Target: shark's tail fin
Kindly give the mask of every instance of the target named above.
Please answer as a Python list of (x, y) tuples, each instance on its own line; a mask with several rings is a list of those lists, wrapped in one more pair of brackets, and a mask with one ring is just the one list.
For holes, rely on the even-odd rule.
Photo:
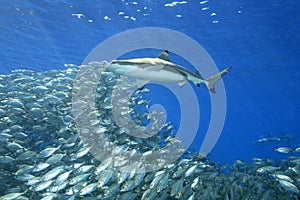
[(232, 67), (229, 67), (225, 69), (219, 73), (210, 77), (206, 79), (204, 80), (206, 80), (206, 84), (208, 88), (211, 91), (209, 92), (216, 93), (215, 88), (216, 87), (214, 87), (217, 82), (221, 79), (221, 77), (228, 73)]

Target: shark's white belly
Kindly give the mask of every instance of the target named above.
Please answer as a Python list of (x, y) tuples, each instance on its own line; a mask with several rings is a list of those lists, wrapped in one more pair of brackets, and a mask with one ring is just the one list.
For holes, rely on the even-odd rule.
[(160, 68), (159, 66), (147, 67), (143, 68), (129, 65), (123, 65), (113, 64), (108, 67), (108, 70), (113, 71), (121, 75), (125, 75), (125, 76), (134, 78), (152, 81), (165, 82), (182, 82), (186, 81), (186, 78), (181, 74), (175, 71), (170, 71), (162, 69), (158, 69)]
[(164, 70), (154, 71), (147, 70), (141, 69), (135, 69), (123, 74), (126, 76), (135, 78), (140, 79), (155, 81), (164, 82), (181, 82), (185, 80), (185, 78), (180, 74)]

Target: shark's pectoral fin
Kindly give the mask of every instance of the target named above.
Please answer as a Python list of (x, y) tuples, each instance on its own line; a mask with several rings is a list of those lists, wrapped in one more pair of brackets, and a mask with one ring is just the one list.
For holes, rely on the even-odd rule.
[(180, 81), (182, 82), (178, 82), (178, 84), (181, 88), (182, 87), (188, 82), (186, 81)]
[(146, 85), (144, 84), (146, 84), (150, 81), (148, 80), (140, 79), (136, 79), (136, 83), (138, 88), (141, 89)]

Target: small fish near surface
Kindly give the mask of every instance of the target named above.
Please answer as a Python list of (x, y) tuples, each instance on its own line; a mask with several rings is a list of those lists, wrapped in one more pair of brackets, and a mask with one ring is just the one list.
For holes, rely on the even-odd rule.
[(275, 148), (274, 151), (281, 153), (287, 154), (288, 153), (292, 153), (295, 151), (291, 148), (287, 147), (278, 147), (280, 148)]
[(296, 138), (296, 136), (288, 134), (286, 134), (282, 133), (281, 135), (277, 136), (267, 135), (269, 136), (263, 137), (253, 142), (253, 144), (264, 144), (277, 143), (288, 142)]
[(136, 83), (139, 89), (143, 89), (145, 84), (151, 81), (166, 82), (177, 82), (180, 87), (184, 86), (188, 81), (192, 82), (199, 87), (201, 83), (204, 83), (212, 93), (216, 93), (215, 88), (215, 84), (226, 74), (230, 71), (231, 67), (229, 67), (218, 73), (206, 79), (203, 78), (198, 71), (196, 72), (192, 72), (181, 66), (176, 64), (172, 63), (169, 58), (169, 53), (166, 49), (156, 58), (140, 58), (124, 60), (114, 60), (109, 63), (106, 69), (121, 75), (124, 75), (132, 78), (136, 78)]

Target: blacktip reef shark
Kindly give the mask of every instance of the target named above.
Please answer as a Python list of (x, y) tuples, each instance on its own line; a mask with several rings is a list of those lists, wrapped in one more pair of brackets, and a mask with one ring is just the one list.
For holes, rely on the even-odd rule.
[(169, 58), (169, 52), (165, 49), (158, 57), (154, 58), (139, 58), (124, 60), (114, 60), (109, 63), (106, 69), (115, 73), (136, 79), (136, 83), (139, 89), (143, 89), (144, 85), (151, 81), (166, 82), (177, 82), (180, 87), (182, 87), (189, 81), (194, 83), (195, 85), (200, 86), (201, 83), (204, 83), (212, 93), (216, 93), (214, 85), (221, 79), (221, 77), (228, 73), (231, 67), (229, 67), (218, 73), (208, 78), (204, 79), (198, 71), (192, 72), (181, 66), (176, 64), (172, 63)]

